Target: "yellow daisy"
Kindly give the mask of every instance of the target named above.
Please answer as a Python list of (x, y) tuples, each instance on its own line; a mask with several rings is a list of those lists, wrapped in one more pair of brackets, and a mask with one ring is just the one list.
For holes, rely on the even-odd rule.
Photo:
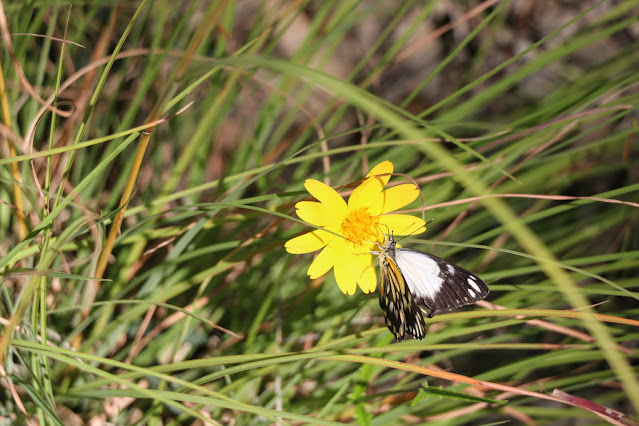
[(346, 202), (335, 190), (319, 181), (311, 179), (306, 180), (304, 187), (320, 202), (303, 201), (296, 204), (297, 214), (301, 219), (321, 228), (289, 240), (285, 245), (286, 250), (293, 254), (301, 254), (323, 249), (310, 266), (307, 273), (312, 280), (329, 272), (333, 267), (336, 280), (341, 291), (346, 294), (353, 295), (358, 284), (364, 293), (374, 292), (377, 282), (373, 256), (370, 251), (379, 251), (378, 243), (383, 243), (383, 233), (392, 232), (395, 236), (424, 232), (426, 223), (420, 218), (408, 215), (390, 213), (409, 204), (419, 196), (419, 190), (414, 184), (404, 184), (384, 189), (393, 171), (393, 164), (387, 160), (374, 167), (368, 174), (366, 180), (357, 186)]

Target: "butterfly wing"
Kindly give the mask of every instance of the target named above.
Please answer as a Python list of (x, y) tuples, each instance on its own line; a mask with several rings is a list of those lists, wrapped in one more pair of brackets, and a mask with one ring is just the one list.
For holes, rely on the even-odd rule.
[(390, 331), (394, 334), (397, 341), (403, 341), (406, 332), (417, 339), (423, 339), (426, 333), (425, 323), (422, 312), (417, 304), (408, 288), (406, 280), (397, 265), (389, 255), (383, 254), (381, 261), (381, 273), (379, 302), (384, 314), (386, 324)]
[(416, 250), (403, 248), (397, 248), (394, 258), (403, 274), (407, 285), (416, 303), (427, 307), (429, 311), (428, 317), (432, 317), (435, 313), (451, 310), (472, 304), (485, 298), (489, 292), (487, 285), (477, 276), (458, 266), (445, 261), (433, 255)]

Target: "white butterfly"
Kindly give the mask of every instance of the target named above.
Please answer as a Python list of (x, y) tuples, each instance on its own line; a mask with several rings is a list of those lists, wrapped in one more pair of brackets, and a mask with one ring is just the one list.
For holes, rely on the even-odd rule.
[(396, 240), (391, 236), (377, 254), (381, 270), (379, 303), (384, 313), (386, 325), (399, 341), (403, 340), (406, 332), (417, 339), (423, 339), (426, 333), (423, 315), (420, 305), (427, 309), (427, 317), (431, 317), (436, 313), (447, 311), (469, 305), (485, 298), (489, 292), (487, 285), (477, 276), (458, 266), (445, 261), (433, 255), (416, 250), (396, 247)]

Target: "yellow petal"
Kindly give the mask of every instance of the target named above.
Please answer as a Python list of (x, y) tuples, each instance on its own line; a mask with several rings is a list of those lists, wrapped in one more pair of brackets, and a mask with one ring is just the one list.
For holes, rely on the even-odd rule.
[(370, 293), (375, 291), (377, 284), (375, 265), (373, 260), (373, 256), (369, 254), (368, 256), (360, 256), (367, 260), (364, 264), (365, 268), (358, 279), (358, 284), (361, 290), (365, 293)]
[(388, 174), (385, 176), (379, 176), (378, 179), (382, 182), (382, 186), (385, 186), (388, 182), (394, 169), (393, 163), (389, 161), (385, 161), (380, 163), (373, 168), (366, 176), (369, 177), (384, 174)]
[(314, 225), (319, 226), (328, 227), (334, 225), (339, 225), (343, 219), (343, 215), (336, 214), (334, 207), (330, 205), (309, 201), (301, 201), (296, 204), (297, 214), (301, 219)]
[(343, 198), (332, 188), (319, 181), (311, 179), (307, 179), (304, 185), (308, 192), (316, 198), (317, 200), (333, 209), (336, 215), (345, 215), (347, 212), (347, 205)]
[(353, 266), (357, 261), (353, 258), (358, 256), (356, 255), (342, 251), (339, 255), (334, 258), (335, 263), (334, 268), (335, 278), (340, 289), (343, 293), (351, 295), (355, 293), (359, 276), (362, 272), (362, 270), (358, 270)]
[(321, 230), (317, 230), (293, 238), (285, 243), (285, 248), (289, 253), (296, 254), (301, 254), (315, 251), (325, 246), (334, 238), (333, 234)]
[(418, 188), (413, 184), (404, 184), (389, 188), (388, 188), (383, 192), (384, 204), (382, 213), (389, 213), (405, 206), (411, 203), (419, 196), (420, 192)]
[(315, 279), (325, 274), (332, 268), (334, 264), (333, 260), (332, 251), (330, 247), (325, 247), (313, 261), (309, 267), (307, 273), (311, 279)]
[(351, 295), (354, 294), (358, 284), (361, 288), (367, 292), (374, 291), (376, 279), (373, 258), (370, 252), (370, 247), (366, 246), (354, 246), (348, 242), (336, 239), (331, 243), (334, 250), (334, 271), (336, 280), (340, 289), (343, 293)]
[(371, 215), (376, 216), (381, 215), (384, 204), (383, 192), (384, 186), (384, 182), (379, 178), (369, 178), (355, 188), (348, 201), (348, 207), (350, 211), (362, 207), (366, 207)]
[(386, 225), (394, 235), (408, 235), (421, 233), (425, 231), (425, 222), (420, 218), (414, 216), (401, 214), (389, 214), (387, 215), (383, 215), (379, 217), (380, 223)]

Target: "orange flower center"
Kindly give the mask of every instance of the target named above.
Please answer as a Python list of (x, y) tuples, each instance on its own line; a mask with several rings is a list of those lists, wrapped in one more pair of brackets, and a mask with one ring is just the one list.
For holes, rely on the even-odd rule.
[(368, 242), (373, 242), (377, 240), (379, 235), (379, 218), (370, 214), (367, 207), (361, 207), (356, 209), (350, 210), (346, 217), (343, 220), (340, 226), (340, 230), (343, 236), (345, 237), (356, 246), (361, 246)]

